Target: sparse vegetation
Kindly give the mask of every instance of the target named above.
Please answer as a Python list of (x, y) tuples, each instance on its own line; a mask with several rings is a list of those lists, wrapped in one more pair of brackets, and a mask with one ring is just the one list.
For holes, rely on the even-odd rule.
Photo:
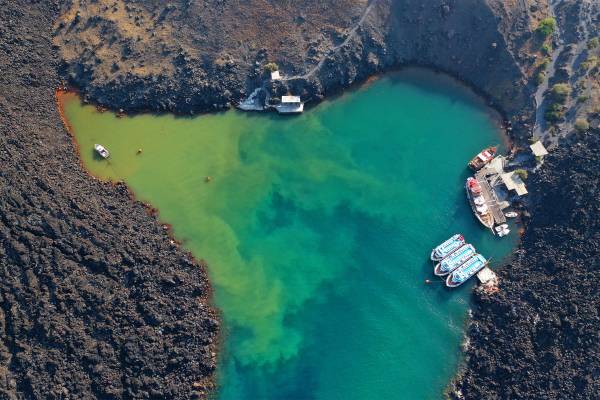
[(542, 20), (536, 29), (536, 33), (544, 38), (545, 38), (553, 34), (556, 28), (556, 21), (554, 18), (550, 17)]
[(595, 37), (591, 39), (590, 39), (587, 44), (587, 48), (590, 50), (594, 49), (600, 46), (600, 38), (596, 37)]
[(569, 85), (565, 83), (560, 83), (554, 85), (551, 90), (551, 95), (553, 100), (558, 103), (563, 104), (565, 103), (571, 92), (571, 89)]
[(515, 174), (519, 176), (522, 180), (527, 180), (528, 176), (528, 172), (526, 170), (522, 169), (518, 169), (514, 171)]
[(581, 65), (581, 68), (585, 71), (589, 70), (597, 66), (599, 62), (599, 60), (597, 56), (590, 55), (587, 58)]
[(579, 132), (584, 132), (588, 130), (589, 130), (590, 126), (588, 121), (584, 118), (577, 118), (574, 125), (575, 129)]

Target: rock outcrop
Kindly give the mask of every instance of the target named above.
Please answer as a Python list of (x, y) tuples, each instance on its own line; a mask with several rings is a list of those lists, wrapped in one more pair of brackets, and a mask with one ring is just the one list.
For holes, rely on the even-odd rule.
[(516, 125), (528, 121), (533, 109), (532, 87), (528, 83), (528, 70), (534, 60), (530, 50), (533, 29), (547, 5), (545, 1), (506, 2), (498, 0), (483, 1), (417, 0), (360, 0), (287, 2), (263, 0), (223, 2), (219, 1), (193, 2), (181, 0), (168, 3), (153, 1), (141, 2), (73, 1), (57, 23), (54, 42), (59, 46), (65, 76), (92, 101), (117, 109), (134, 110), (146, 109), (190, 113), (226, 107), (241, 100), (267, 79), (265, 68), (269, 62), (277, 63), (285, 79), (273, 86), (276, 96), (291, 91), (309, 101), (342, 89), (371, 75), (409, 64), (424, 65), (447, 72), (465, 81), (486, 97)]
[(134, 201), (123, 184), (111, 185), (92, 180), (80, 167), (73, 144), (61, 121), (55, 101), (55, 90), (60, 84), (58, 73), (59, 62), (51, 43), (52, 23), (58, 15), (58, 5), (48, 2), (28, 2), (2, 1), (0, 10), (0, 178), (0, 399), (119, 399), (126, 398), (191, 399), (209, 391), (215, 364), (215, 345), (220, 324), (209, 304), (211, 292), (204, 269), (188, 255), (172, 245), (167, 232), (143, 205)]
[(574, 142), (569, 146), (564, 146), (548, 156), (543, 169), (538, 173), (530, 175), (532, 180), (529, 186), (534, 205), (530, 209), (532, 215), (520, 246), (509, 264), (499, 269), (501, 292), (491, 295), (479, 294), (468, 333), (470, 346), (466, 353), (465, 369), (455, 383), (451, 393), (454, 399), (598, 399), (600, 392), (600, 343), (598, 339), (600, 332), (600, 201), (600, 130), (570, 138)]

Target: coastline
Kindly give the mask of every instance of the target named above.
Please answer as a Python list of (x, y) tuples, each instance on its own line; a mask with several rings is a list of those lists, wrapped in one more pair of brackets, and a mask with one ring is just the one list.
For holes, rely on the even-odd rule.
[[(68, 211), (60, 217), (75, 221), (81, 218), (82, 211), (68, 201), (75, 197), (74, 204), (84, 204), (83, 208), (99, 218), (103, 216), (103, 212), (96, 203), (107, 204), (120, 210), (122, 216), (127, 220), (149, 224), (155, 228), (159, 227), (159, 222), (140, 213), (141, 208), (145, 214), (148, 210), (130, 199), (131, 193), (127, 194), (122, 185), (117, 184), (110, 187), (96, 183), (92, 184), (88, 176), (82, 177), (81, 168), (74, 168), (76, 161), (65, 149), (72, 153), (72, 148), (65, 147), (64, 137), (64, 129), (52, 111), (47, 108), (50, 104), (55, 105), (49, 93), (54, 91), (59, 85), (59, 77), (55, 72), (62, 69), (50, 44), (51, 27), (47, 25), (58, 16), (58, 10), (52, 4), (30, 5), (35, 10), (23, 17), (27, 21), (20, 22), (16, 29), (12, 24), (7, 30), (13, 29), (13, 38), (38, 32), (40, 26), (45, 27), (43, 38), (36, 37), (30, 46), (39, 49), (43, 49), (43, 56), (35, 56), (39, 64), (35, 67), (23, 67), (23, 71), (11, 73), (9, 83), (12, 89), (7, 86), (5, 95), (7, 99), (2, 106), (10, 115), (9, 123), (3, 128), (5, 138), (2, 143), (3, 159), (9, 160), (7, 168), (0, 177), (2, 181), (1, 186), (3, 190), (14, 189), (22, 193), (29, 193), (35, 196), (40, 193), (40, 185), (42, 190), (58, 198)], [(509, 293), (516, 295), (516, 299), (505, 296), (496, 301), (477, 295), (476, 300), (478, 304), (469, 331), (472, 346), (468, 351), (472, 360), (474, 356), (487, 357), (485, 365), (494, 370), (483, 381), (477, 376), (477, 370), (482, 365), (475, 361), (468, 361), (467, 366), (468, 373), (460, 376), (461, 383), (456, 383), (458, 390), (479, 390), (478, 387), (485, 388), (493, 383), (492, 377), (500, 380), (504, 374), (514, 374), (518, 368), (527, 368), (519, 364), (513, 368), (506, 371), (500, 364), (502, 353), (498, 352), (498, 347), (505, 349), (511, 347), (499, 333), (492, 335), (488, 329), (487, 337), (485, 331), (504, 318), (510, 321), (511, 311), (510, 304), (522, 303), (516, 290)], [(6, 384), (0, 388), (3, 392), (15, 396), (15, 393), (39, 393), (40, 386), (50, 379), (46, 376), (35, 377), (26, 384), (19, 383), (18, 388), (16, 382), (23, 382), (26, 371), (34, 366), (26, 366), (18, 370), (8, 369)], [(32, 338), (20, 338), (18, 328), (27, 333), (27, 327), (19, 322), (20, 315), (14, 315), (11, 320), (9, 303), (15, 299), (9, 299), (3, 308), (3, 312), (8, 315), (13, 324), (12, 332), (5, 331), (4, 337), (12, 337), (12, 344), (21, 341), (26, 344), (27, 340), (35, 342)], [(59, 144), (54, 145), (59, 148), (57, 160), (49, 159), (44, 155), (38, 154), (33, 157), (29, 155), (27, 148), (37, 148), (36, 140), (43, 140), (50, 142), (58, 139)], [(534, 206), (540, 202), (539, 198), (544, 196), (543, 190), (557, 190), (556, 183), (558, 176), (542, 171), (543, 179), (536, 179), (532, 186), (538, 188)], [(10, 263), (16, 263), (18, 258), (26, 256), (27, 251), (18, 246), (19, 252), (6, 244), (10, 250), (1, 257)], [(30, 124), (25, 129), (25, 135), (19, 135), (22, 129), (17, 121), (22, 113), (30, 113), (32, 108), (36, 111), (38, 117), (30, 116)], [(160, 228), (146, 232), (152, 243), (167, 243), (168, 237), (162, 233)], [(46, 208), (58, 207), (47, 202), (42, 204), (38, 203), (30, 211), (32, 215), (45, 216)], [(0, 350), (12, 357), (17, 357), (20, 351), (5, 339)], [(512, 392), (515, 395), (524, 395), (533, 393), (540, 394), (548, 393), (539, 388), (525, 387)], [(310, 95), (318, 99), (321, 93), (335, 93), (336, 88), (341, 92), (347, 86), (331, 84), (327, 90), (316, 91)], [(516, 126), (513, 139), (524, 143), (527, 137), (528, 128), (524, 127), (520, 128)], [(566, 161), (568, 146), (556, 157), (558, 165), (569, 166)], [(535, 208), (531, 210), (533, 219), (544, 219), (545, 208)], [(11, 231), (10, 236), (18, 242), (20, 238), (27, 237), (26, 229), (19, 231)], [(3, 293), (15, 292), (20, 283), (12, 283), (4, 285)], [(5, 15), (15, 18), (23, 18), (22, 14), (10, 6)], [(65, 365), (59, 363), (59, 379), (66, 380), (69, 375), (64, 372)], [(514, 278), (508, 270), (504, 270), (502, 279), (509, 284)], [(70, 178), (76, 176), (76, 185), (87, 188), (81, 192), (73, 188)], [(523, 116), (509, 112), (506, 119), (515, 122)], [(525, 270), (535, 271), (539, 266), (535, 264), (525, 265), (521, 266)], [(10, 60), (14, 61), (14, 65), (23, 65), (16, 56), (4, 55)], [(541, 360), (534, 359), (530, 362), (545, 365), (551, 363), (545, 359)], [(55, 147), (45, 147), (38, 150), (40, 152), (49, 150), (50, 154), (54, 154)], [(193, 278), (207, 286), (206, 277), (198, 276)], [(58, 171), (57, 174), (46, 175), (43, 169), (52, 169)], [(13, 109), (7, 104), (14, 104), (10, 97), (15, 95), (17, 107)], [(178, 261), (172, 256), (168, 256), (172, 266), (176, 266)], [(375, 72), (383, 70), (384, 66), (373, 66), (371, 70)], [(531, 118), (527, 118), (523, 121), (519, 121), (519, 125), (532, 123)], [(22, 93), (15, 93), (20, 90), (14, 88), (14, 82), (23, 87)], [(24, 304), (28, 297), (22, 294), (21, 301), (13, 304)], [(522, 251), (518, 250), (514, 255), (519, 263)], [(594, 371), (588, 370), (579, 371), (586, 377)], [(593, 384), (585, 381), (576, 385), (585, 387)], [(32, 176), (38, 173), (44, 178), (36, 181)], [(9, 48), (18, 49), (19, 45), (15, 43), (9, 43)], [(36, 351), (35, 346), (29, 345), (29, 355)], [(87, 378), (74, 374), (75, 378), (85, 382)], [(503, 388), (497, 388), (498, 397), (502, 398)], [(135, 249), (137, 253), (142, 254), (144, 245)], [(520, 274), (517, 278), (523, 282), (527, 282), (525, 277)], [(496, 336), (500, 341), (490, 342), (491, 336)], [(8, 214), (18, 215), (17, 210), (9, 210)], [(59, 254), (62, 250), (58, 244), (50, 244), (58, 249)], [(63, 176), (68, 176), (66, 183), (60, 181)], [(162, 264), (153, 261), (152, 266), (158, 267)], [(32, 166), (22, 166), (18, 163), (31, 163)], [(40, 120), (39, 113), (43, 113), (44, 122)], [(564, 368), (576, 369), (578, 367), (570, 365)], [(593, 177), (593, 171), (588, 171), (587, 176)], [(122, 222), (113, 219), (111, 223), (118, 224)], [(527, 229), (525, 235), (535, 235)], [(201, 291), (211, 291), (205, 285)], [(119, 235), (131, 234), (122, 230)], [(495, 319), (490, 323), (490, 315), (494, 315)], [(30, 16), (35, 21), (28, 25)], [(517, 387), (519, 382), (512, 382), (512, 386)], [(569, 376), (566, 381), (575, 379), (573, 376)], [(23, 98), (23, 93), (27, 93), (29, 98)], [(186, 113), (185, 108), (181, 108), (182, 114)], [(566, 225), (574, 222), (565, 220)], [(60, 387), (56, 393), (63, 393)], [(28, 365), (25, 359), (22, 365)], [(522, 84), (515, 81), (515, 86)], [(485, 374), (485, 371), (479, 371), (480, 374)], [(91, 281), (98, 278), (90, 277)], [(9, 276), (6, 282), (11, 282)], [(480, 326), (480, 320), (485, 322)], [(41, 193), (42, 197), (48, 195)], [(520, 288), (527, 285), (523, 283)], [(108, 243), (109, 239), (103, 238)], [(505, 336), (510, 338), (510, 333)], [(526, 114), (531, 110), (525, 110)], [(561, 197), (561, 201), (567, 200)], [(560, 325), (557, 329), (562, 329)], [(213, 335), (211, 340), (215, 340)]]
[(1, 301), (0, 347), (2, 374), (0, 394), (3, 398), (116, 398), (120, 396), (176, 398), (204, 397), (212, 390), (219, 322), (209, 302), (211, 290), (202, 266), (179, 249), (172, 246), (168, 234), (144, 205), (133, 200), (123, 184), (105, 184), (90, 178), (80, 165), (56, 104), (55, 89), (60, 86), (59, 61), (51, 42), (51, 24), (58, 15), (58, 7), (49, 1), (23, 6), (9, 2), (2, 10), (1, 40), (5, 48), (0, 58), (4, 75), (0, 105), (3, 116), (0, 157), (4, 161), (0, 181), (3, 202), (0, 206), (0, 258), (4, 266), (0, 285)]

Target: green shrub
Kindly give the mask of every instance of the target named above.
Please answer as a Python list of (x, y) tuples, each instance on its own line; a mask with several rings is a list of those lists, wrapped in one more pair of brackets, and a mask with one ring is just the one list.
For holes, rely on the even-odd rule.
[(543, 83), (546, 75), (544, 71), (541, 71), (537, 73), (535, 79), (537, 85), (539, 85)]
[(540, 65), (540, 68), (543, 68), (544, 70), (548, 68), (551, 62), (551, 59), (547, 57), (546, 56)]
[(568, 84), (564, 83), (560, 83), (554, 85), (551, 90), (551, 95), (554, 100), (559, 103), (564, 104), (566, 101), (569, 95), (570, 95), (571, 89)]
[(273, 62), (270, 62), (266, 64), (264, 68), (266, 72), (273, 72), (279, 70), (279, 68), (277, 64)]
[(546, 43), (542, 45), (541, 49), (542, 53), (548, 56), (552, 53), (552, 48), (550, 44), (548, 43)]
[(583, 103), (587, 101), (590, 97), (588, 96), (582, 95), (577, 98), (577, 103)]
[(549, 36), (555, 31), (556, 27), (556, 22), (554, 18), (548, 17), (550, 18), (546, 18), (541, 21), (536, 29), (536, 31), (541, 37), (545, 38)]
[(522, 180), (527, 180), (528, 176), (528, 172), (526, 170), (522, 169), (518, 169), (514, 171), (515, 174), (519, 176)]
[(576, 120), (574, 126), (577, 131), (582, 132), (589, 130), (590, 126), (588, 121), (584, 118), (579, 118), (577, 119)]
[(544, 115), (545, 118), (548, 122), (553, 123), (560, 121), (563, 117), (564, 113), (563, 108), (561, 104), (555, 103), (549, 106)]
[(594, 49), (600, 46), (600, 38), (596, 37), (595, 37), (588, 41), (587, 46), (589, 50)]
[(581, 69), (585, 71), (586, 71), (593, 68), (594, 67), (598, 64), (598, 57), (596, 56), (591, 56), (590, 54), (584, 62), (581, 63)]

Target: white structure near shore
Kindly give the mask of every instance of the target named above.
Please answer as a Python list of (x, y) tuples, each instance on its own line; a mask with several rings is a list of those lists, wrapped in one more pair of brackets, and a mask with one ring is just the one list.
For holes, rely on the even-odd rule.
[(305, 104), (301, 102), (300, 96), (282, 96), (281, 103), (275, 106), (275, 109), (280, 113), (285, 114), (302, 113)]

